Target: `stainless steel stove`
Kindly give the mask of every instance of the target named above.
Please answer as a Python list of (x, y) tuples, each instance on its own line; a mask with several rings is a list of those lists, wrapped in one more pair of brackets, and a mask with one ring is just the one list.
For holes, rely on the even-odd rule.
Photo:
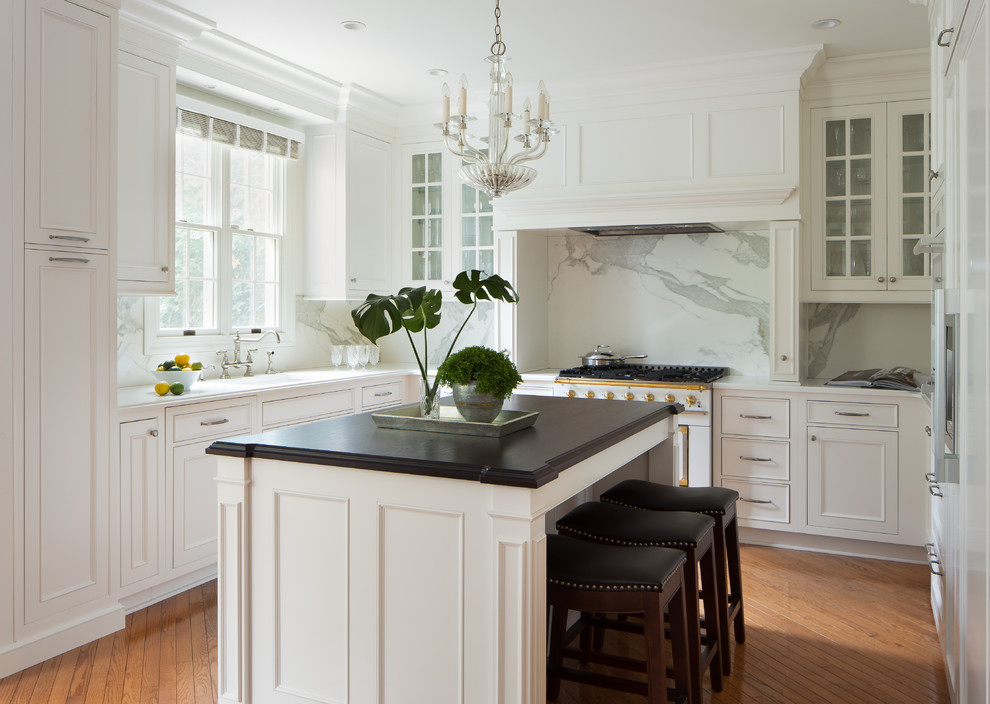
[(561, 370), (555, 380), (554, 395), (572, 398), (671, 403), (680, 403), (685, 408), (677, 417), (678, 429), (674, 436), (675, 452), (674, 481), (683, 486), (712, 486), (712, 420), (710, 412), (712, 405), (712, 383), (728, 373), (728, 368), (717, 367), (628, 364), (616, 366), (585, 366)]

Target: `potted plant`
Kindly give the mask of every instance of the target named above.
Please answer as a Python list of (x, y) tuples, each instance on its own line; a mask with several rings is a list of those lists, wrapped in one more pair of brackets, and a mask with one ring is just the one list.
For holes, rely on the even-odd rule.
[(449, 355), (438, 369), (437, 378), (438, 383), (452, 387), (454, 402), (459, 412), (465, 420), (473, 422), (490, 423), (498, 416), (504, 402), (522, 380), (515, 366), (505, 353), (481, 346), (471, 346)]
[[(383, 296), (370, 293), (363, 303), (350, 312), (355, 325), (372, 343), (401, 329), (405, 331), (412, 347), (422, 377), (421, 398), (421, 415), (436, 418), (439, 414), (438, 379), (430, 383), (427, 372), (428, 348), (427, 330), (437, 327), (441, 320), (442, 292), (436, 289), (423, 287), (403, 287), (395, 295)], [(444, 361), (450, 356), (461, 333), (475, 311), (479, 300), (499, 300), (511, 303), (518, 302), (518, 295), (510, 283), (498, 275), (484, 276), (484, 272), (477, 270), (460, 272), (454, 279), (455, 299), (472, 307), (447, 350)], [(413, 333), (423, 332), (422, 355), (414, 341)]]

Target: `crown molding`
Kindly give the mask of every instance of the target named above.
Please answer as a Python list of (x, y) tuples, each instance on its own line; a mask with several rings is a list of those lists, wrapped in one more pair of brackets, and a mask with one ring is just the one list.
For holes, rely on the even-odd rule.
[(122, 0), (119, 15), (122, 27), (126, 24), (131, 27), (173, 43), (180, 44), (193, 40), (205, 32), (215, 29), (216, 25), (212, 20), (188, 11), (164, 0)]
[(841, 99), (853, 99), (874, 98), (878, 100), (906, 99), (928, 97), (930, 90), (930, 57), (927, 49), (831, 58), (827, 59), (814, 74), (809, 74), (804, 87), (804, 98), (811, 103)]

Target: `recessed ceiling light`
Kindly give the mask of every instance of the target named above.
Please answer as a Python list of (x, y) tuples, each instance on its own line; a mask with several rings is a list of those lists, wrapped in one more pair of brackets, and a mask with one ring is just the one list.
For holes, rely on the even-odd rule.
[(427, 71), (428, 75), (438, 77), (444, 76), (448, 74), (448, 72), (446, 69), (438, 68), (434, 68)]
[(350, 21), (344, 21), (340, 23), (340, 26), (347, 30), (358, 31), (365, 29), (366, 27), (365, 23), (360, 21), (352, 20)]
[(211, 84), (203, 86), (208, 90), (212, 90), (216, 88), (216, 85)]
[(832, 18), (826, 18), (817, 20), (811, 23), (811, 27), (815, 29), (831, 29), (841, 25), (841, 20)]
[(276, 112), (282, 111), (281, 110), (281, 108), (277, 106), (275, 106), (271, 109)]

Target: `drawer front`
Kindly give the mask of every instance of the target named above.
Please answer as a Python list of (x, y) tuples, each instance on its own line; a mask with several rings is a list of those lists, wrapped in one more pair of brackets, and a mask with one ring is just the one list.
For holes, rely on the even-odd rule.
[(172, 433), (171, 443), (182, 443), (188, 441), (230, 436), (252, 432), (253, 399), (242, 403), (221, 402), (179, 407), (167, 411), (171, 419), (170, 425)]
[(723, 437), (721, 441), (721, 470), (723, 475), (739, 477), (785, 481), (789, 480), (789, 457), (790, 443), (781, 441), (755, 440)]
[(857, 403), (808, 400), (808, 424), (830, 424), (852, 426), (860, 426), (894, 428), (898, 428), (898, 406), (894, 404)]
[(403, 381), (395, 381), (387, 383), (362, 387), (362, 409), (367, 409), (387, 405), (396, 405), (402, 403), (404, 383)]
[(778, 523), (789, 523), (789, 485), (723, 480), (722, 486), (733, 489), (739, 492), (740, 498), (737, 504), (737, 514), (739, 518)]
[(268, 427), (352, 412), (354, 408), (354, 394), (352, 389), (346, 389), (332, 392), (320, 393), (286, 399), (266, 401), (262, 403), (262, 422), (264, 427)]
[(789, 438), (789, 399), (767, 399), (743, 397), (723, 397), (721, 409), (722, 434)]

